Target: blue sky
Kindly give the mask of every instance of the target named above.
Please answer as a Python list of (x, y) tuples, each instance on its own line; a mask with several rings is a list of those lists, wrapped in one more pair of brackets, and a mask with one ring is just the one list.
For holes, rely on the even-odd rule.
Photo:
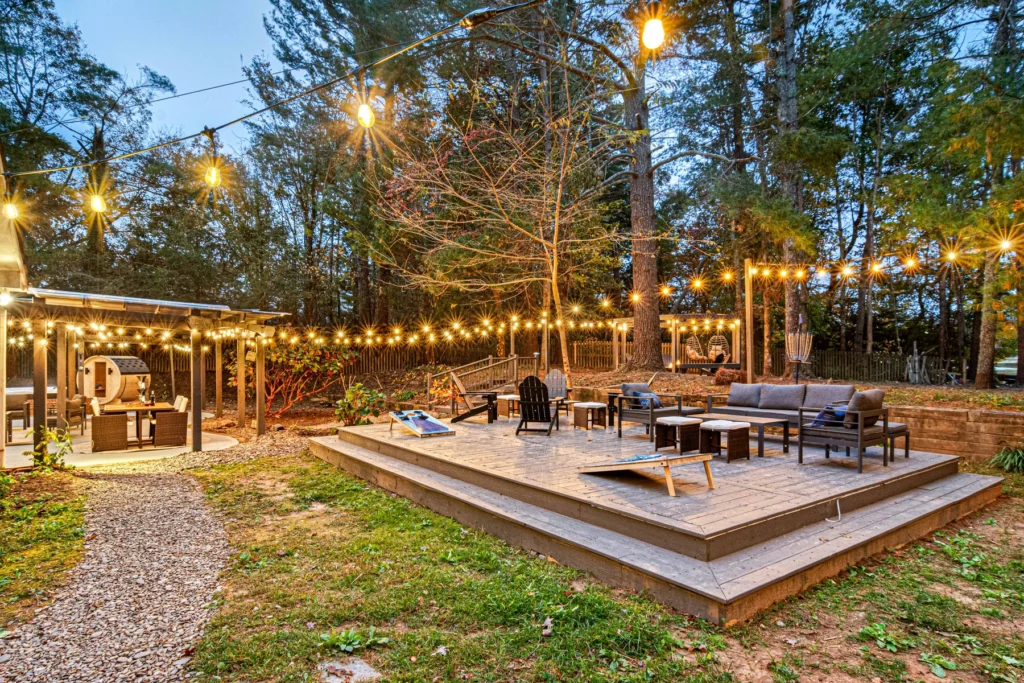
[[(270, 10), (268, 0), (63, 0), (55, 0), (57, 11), (65, 22), (77, 24), (89, 51), (104, 63), (132, 78), (138, 73), (137, 65), (145, 65), (168, 77), (180, 93), (243, 78), (242, 66), (261, 53), (272, 58), (272, 44), (263, 30), (262, 15)], [(227, 121), (248, 110), (240, 101), (246, 93), (245, 83), (153, 105), (153, 129), (189, 132)], [(222, 132), (221, 143), (236, 149), (245, 132), (245, 127), (239, 126)]]

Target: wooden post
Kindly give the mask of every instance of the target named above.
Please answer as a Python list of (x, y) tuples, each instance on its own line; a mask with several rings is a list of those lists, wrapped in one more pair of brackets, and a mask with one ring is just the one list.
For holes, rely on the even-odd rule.
[(215, 345), (215, 416), (220, 419), (223, 415), (223, 371), (222, 340), (217, 337)]
[(753, 351), (753, 286), (752, 263), (749, 258), (744, 260), (744, 288), (745, 328), (744, 333), (746, 353), (744, 360), (746, 367), (747, 383), (754, 383)]
[(56, 324), (56, 407), (57, 419), (55, 425), (57, 429), (65, 429), (69, 426), (66, 418), (68, 369), (67, 342), (67, 333), (64, 324)]
[(614, 325), (612, 333), (612, 352), (614, 369), (618, 371), (620, 363), (620, 357), (618, 345), (618, 329), (617, 324), (612, 324)]
[(206, 353), (202, 351), (201, 338), (200, 340), (200, 359), (199, 363), (200, 367), (200, 399), (201, 407), (204, 411), (207, 403), (206, 394)]
[(6, 408), (7, 400), (6, 396), (7, 382), (7, 319), (8, 313), (6, 307), (0, 307), (0, 406), (4, 406), (5, 416), (2, 427), (0, 425), (0, 472), (5, 468), (5, 449), (8, 436), (6, 430)]
[(743, 355), (740, 334), (740, 324), (737, 322), (734, 327), (732, 333), (732, 347), (736, 356), (735, 362), (738, 362), (742, 364)]
[(677, 321), (673, 320), (671, 323), (671, 357), (672, 371), (673, 373), (677, 372), (678, 360), (678, 345), (679, 335)]
[(242, 427), (246, 426), (245, 410), (246, 392), (245, 365), (246, 347), (245, 340), (242, 336), (237, 339), (236, 353), (237, 405), (237, 426)]
[(262, 339), (258, 339), (256, 346), (256, 410), (257, 436), (263, 435), (266, 430), (265, 416), (266, 408), (265, 373), (265, 345)]
[(171, 338), (168, 348), (168, 355), (170, 366), (171, 394), (172, 403), (177, 396), (175, 381), (175, 369), (174, 346), (174, 340)]
[(202, 352), (201, 347), (202, 337), (200, 332), (192, 330), (190, 334), (191, 350), (190, 358), (191, 378), (192, 430), (192, 452), (202, 451), (202, 379), (201, 375), (202, 369)]
[(510, 348), (510, 356), (516, 356), (515, 341), (515, 334), (514, 327), (515, 323), (510, 323), (509, 326)]
[(77, 332), (72, 332), (68, 337), (66, 345), (67, 351), (68, 392), (66, 392), (69, 400), (79, 393), (77, 383), (79, 366), (77, 345), (78, 341)]
[(33, 448), (38, 447), (42, 440), (46, 422), (47, 361), (47, 340), (45, 319), (40, 317), (33, 321), (33, 405)]

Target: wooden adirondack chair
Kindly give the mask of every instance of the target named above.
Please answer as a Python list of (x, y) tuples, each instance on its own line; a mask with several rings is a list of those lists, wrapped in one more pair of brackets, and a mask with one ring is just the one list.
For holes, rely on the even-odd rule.
[(571, 393), (571, 388), (567, 388), (567, 380), (565, 375), (560, 370), (554, 369), (547, 373), (543, 382), (548, 390), (549, 400), (554, 404), (556, 415), (560, 409), (565, 411), (567, 419), (569, 415), (569, 396)]
[[(492, 423), (497, 420), (497, 391), (467, 391), (460, 378), (454, 373), (449, 373), (451, 383), (455, 390), (452, 395), (451, 411), (453, 416), (451, 422), (456, 423), (482, 413), (487, 412), (487, 423)], [(458, 415), (457, 408), (460, 403), (465, 406), (467, 412)]]
[[(520, 415), (520, 422), (516, 430), (516, 435), (526, 432), (546, 433), (550, 438), (552, 427), (558, 428), (557, 410), (553, 411), (547, 387), (535, 376), (531, 375), (525, 378), (518, 388)], [(530, 428), (528, 423), (547, 423), (547, 428)]]

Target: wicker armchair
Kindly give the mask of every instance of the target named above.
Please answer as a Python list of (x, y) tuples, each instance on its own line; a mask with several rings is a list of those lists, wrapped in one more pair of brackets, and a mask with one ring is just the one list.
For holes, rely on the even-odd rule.
[(128, 449), (128, 418), (126, 414), (112, 414), (92, 416), (92, 452), (123, 450)]
[(153, 447), (181, 446), (187, 443), (188, 412), (180, 411), (161, 413), (152, 424)]

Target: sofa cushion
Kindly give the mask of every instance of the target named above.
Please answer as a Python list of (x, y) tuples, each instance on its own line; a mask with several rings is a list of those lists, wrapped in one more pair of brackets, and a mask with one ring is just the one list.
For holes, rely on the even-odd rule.
[(851, 399), (855, 391), (853, 385), (842, 385), (808, 384), (803, 401), (803, 407), (813, 409), (822, 409), (833, 404), (846, 402)]
[[(839, 440), (843, 440), (849, 442), (850, 438), (856, 441), (856, 433), (842, 427), (817, 427), (808, 425), (803, 427), (801, 431), (804, 436), (819, 439), (823, 439), (832, 436)], [(882, 435), (882, 425), (874, 425), (864, 429), (864, 434), (866, 438), (876, 438)]]
[[(882, 390), (869, 390), (862, 392), (855, 392), (847, 407), (847, 412), (845, 424), (846, 428), (855, 428), (857, 425), (857, 415), (852, 411), (864, 411), (877, 410), (883, 408), (885, 392)], [(863, 418), (863, 423), (865, 427), (873, 425), (878, 421), (878, 416), (872, 416)]]
[(753, 384), (733, 383), (730, 388), (730, 392), (727, 402), (727, 406), (734, 407), (758, 407), (762, 388), (762, 384)]
[(767, 384), (762, 386), (758, 408), (765, 409), (797, 410), (802, 406), (806, 385), (773, 385)]

